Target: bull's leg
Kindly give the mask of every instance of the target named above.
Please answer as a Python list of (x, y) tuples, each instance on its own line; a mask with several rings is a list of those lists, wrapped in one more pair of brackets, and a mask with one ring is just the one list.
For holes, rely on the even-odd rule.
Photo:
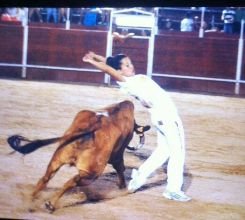
[(119, 181), (118, 185), (120, 189), (126, 188), (126, 183), (124, 174), (125, 168), (123, 159), (121, 160), (119, 161), (121, 162), (114, 163), (112, 164), (114, 169), (117, 171)]
[(89, 184), (95, 180), (95, 177), (93, 177), (89, 174), (87, 172), (81, 171), (80, 171), (78, 175), (76, 175), (64, 184), (63, 188), (54, 195), (50, 200), (45, 203), (46, 208), (51, 212), (55, 211), (56, 205), (60, 197), (62, 197), (63, 194), (70, 189), (77, 186), (85, 186)]
[(39, 192), (46, 187), (46, 186), (49, 181), (55, 174), (58, 170), (58, 169), (64, 164), (59, 161), (55, 160), (54, 157), (53, 157), (49, 164), (45, 174), (38, 182), (32, 194), (32, 198), (35, 199), (38, 195)]

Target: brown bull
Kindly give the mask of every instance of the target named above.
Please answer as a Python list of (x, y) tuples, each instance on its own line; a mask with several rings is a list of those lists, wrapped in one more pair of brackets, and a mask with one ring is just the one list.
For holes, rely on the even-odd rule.
[(134, 123), (134, 106), (132, 102), (128, 101), (124, 101), (108, 107), (98, 112), (84, 110), (78, 113), (75, 118), (69, 129), (65, 132), (64, 136), (57, 138), (42, 140), (30, 141), (30, 143), (25, 145), (20, 148), (20, 141), (28, 140), (19, 136), (13, 136), (8, 139), (10, 146), (21, 153), (26, 154), (31, 152), (43, 146), (59, 141), (59, 145), (52, 158), (48, 166), (45, 174), (38, 182), (32, 195), (34, 199), (37, 197), (39, 192), (46, 187), (47, 183), (51, 179), (61, 166), (65, 164), (69, 164), (72, 166), (76, 166), (79, 171), (80, 172), (64, 184), (63, 188), (56, 193), (46, 204), (46, 208), (54, 212), (58, 200), (66, 191), (76, 186), (84, 186), (90, 184), (100, 176), (108, 163), (112, 164), (118, 175), (119, 181), (119, 188), (126, 188), (124, 173), (125, 168), (124, 164), (123, 155), (125, 149), (128, 145), (133, 136), (134, 131), (142, 136), (143, 132), (149, 129), (149, 126), (143, 127)]

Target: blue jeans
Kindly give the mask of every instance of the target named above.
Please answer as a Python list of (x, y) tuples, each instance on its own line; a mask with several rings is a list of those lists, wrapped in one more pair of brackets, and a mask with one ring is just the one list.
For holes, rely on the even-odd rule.
[(224, 26), (224, 32), (227, 33), (232, 34), (233, 32), (233, 23), (225, 23)]
[(53, 17), (54, 24), (55, 23), (59, 22), (58, 21), (58, 13), (56, 8), (47, 8), (47, 22), (50, 22), (51, 17)]

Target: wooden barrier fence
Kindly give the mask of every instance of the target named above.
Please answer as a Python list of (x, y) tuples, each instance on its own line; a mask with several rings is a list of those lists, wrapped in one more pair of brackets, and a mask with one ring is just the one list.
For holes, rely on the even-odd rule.
[[(102, 55), (106, 55), (107, 35), (108, 33), (106, 29), (99, 29), (95, 30), (80, 28), (72, 28), (67, 31), (64, 27), (42, 26), (28, 26), (28, 33), (25, 76), (23, 73), (23, 58), (24, 28), (18, 23), (6, 23), (2, 22), (0, 25), (0, 77), (33, 80), (49, 80), (54, 81), (104, 84), (104, 75), (87, 63), (82, 62), (82, 56), (89, 50), (94, 51)], [(241, 78), (239, 82), (239, 94), (235, 94), (238, 43), (239, 35), (229, 35), (222, 33), (205, 33), (204, 38), (198, 38), (198, 33), (188, 33), (165, 31), (155, 36), (153, 67), (153, 71), (152, 76), (160, 85), (169, 90), (174, 90), (199, 93), (206, 93), (245, 96), (245, 56), (243, 56)], [(113, 45), (113, 53), (124, 53), (129, 55), (134, 62), (137, 73), (146, 74), (147, 64), (148, 39), (141, 39), (129, 38), (124, 43), (116, 42)], [(244, 55), (245, 49), (242, 50)]]

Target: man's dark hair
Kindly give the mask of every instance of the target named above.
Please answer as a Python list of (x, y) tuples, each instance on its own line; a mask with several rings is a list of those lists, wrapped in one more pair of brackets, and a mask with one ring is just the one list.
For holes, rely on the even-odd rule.
[(116, 54), (118, 55), (108, 57), (106, 60), (106, 64), (117, 70), (121, 69), (121, 60), (126, 57), (128, 57), (124, 54)]

